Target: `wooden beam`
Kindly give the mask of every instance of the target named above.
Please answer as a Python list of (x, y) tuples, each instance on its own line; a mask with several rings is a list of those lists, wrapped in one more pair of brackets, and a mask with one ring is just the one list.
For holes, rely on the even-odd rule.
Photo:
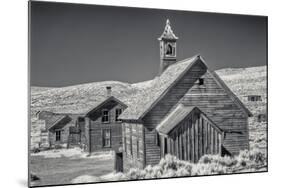
[(183, 126), (183, 142), (184, 156), (184, 160), (187, 160), (187, 122), (185, 119)]
[(190, 160), (190, 126), (189, 125), (190, 121), (188, 118), (187, 122), (186, 127), (187, 125), (186, 130), (186, 143), (187, 149), (186, 147), (187, 151), (186, 152), (187, 156), (186, 160)]
[(198, 161), (202, 155), (202, 124), (201, 119), (199, 114), (198, 119)]
[(210, 154), (214, 154), (213, 145), (214, 145), (213, 142), (213, 128), (214, 127), (210, 126), (210, 145), (209, 143), (210, 149)]
[(194, 136), (195, 132), (195, 128), (194, 124), (195, 125), (193, 116), (192, 114), (191, 123), (191, 134), (190, 138), (191, 148), (191, 159), (193, 163), (195, 160), (195, 146), (194, 148), (195, 142)]
[(194, 122), (195, 121), (194, 129), (195, 127), (194, 138), (195, 143), (194, 152), (194, 156), (195, 154), (194, 159), (194, 161), (197, 162), (198, 158), (198, 119), (195, 115), (194, 119), (195, 118)]

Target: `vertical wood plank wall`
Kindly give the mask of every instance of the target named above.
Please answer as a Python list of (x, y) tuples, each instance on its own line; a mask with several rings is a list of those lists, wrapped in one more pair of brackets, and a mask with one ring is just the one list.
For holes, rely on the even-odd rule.
[[(163, 119), (163, 118), (179, 104), (183, 104), (187, 106), (196, 106), (200, 109), (217, 125), (222, 129), (233, 131), (233, 133), (226, 133), (223, 144), (224, 148), (231, 154), (237, 154), (241, 150), (248, 149), (249, 145), (248, 124), (247, 120), (248, 118), (247, 114), (237, 105), (222, 86), (218, 84), (204, 65), (197, 63), (181, 78), (157, 104), (143, 119), (144, 126), (150, 128), (155, 128)], [(195, 82), (200, 78), (204, 78), (204, 85), (200, 86)], [(192, 147), (198, 147), (197, 142)], [(191, 131), (197, 131), (196, 129)]]
[[(144, 137), (145, 137), (144, 133), (144, 129), (143, 125), (138, 123), (133, 123), (126, 122), (122, 123), (122, 132), (123, 138), (122, 136), (123, 142), (123, 168), (125, 172), (129, 170), (131, 168), (144, 168), (145, 164), (145, 150)], [(132, 146), (130, 141), (130, 140), (132, 140)]]
[[(222, 137), (222, 133), (209, 121), (203, 116), (195, 113), (188, 117), (181, 123), (169, 134), (167, 139), (168, 149), (167, 153), (174, 155), (182, 160), (188, 160), (193, 162), (197, 162), (203, 155), (208, 154), (221, 154)], [(163, 150), (164, 144), (161, 144), (161, 150)]]

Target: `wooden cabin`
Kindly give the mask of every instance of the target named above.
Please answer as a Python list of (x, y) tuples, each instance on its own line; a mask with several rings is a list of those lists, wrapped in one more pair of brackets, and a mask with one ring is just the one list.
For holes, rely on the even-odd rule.
[[(107, 98), (95, 107), (88, 111), (84, 116), (85, 120), (85, 124), (84, 131), (81, 132), (82, 137), (84, 137), (85, 150), (90, 153), (96, 151), (103, 151), (112, 150), (117, 152), (122, 150), (122, 128), (121, 121), (118, 116), (128, 107), (125, 104), (113, 96), (109, 96)], [(109, 86), (106, 90), (112, 90)], [(110, 93), (110, 91), (107, 92)]]
[(160, 70), (159, 75), (152, 80), (150, 87), (133, 97), (129, 106), (120, 116), (122, 120), (123, 150), (123, 165), (124, 171), (134, 168), (143, 168), (148, 165), (155, 165), (168, 153), (176, 156), (180, 159), (196, 162), (205, 154), (236, 155), (240, 150), (249, 149), (249, 142), (248, 119), (252, 114), (218, 76), (217, 74), (209, 69), (203, 58), (199, 55), (180, 61), (176, 61), (176, 42), (177, 38), (172, 31), (169, 20), (167, 22), (164, 31), (159, 39), (160, 43)]
[(42, 111), (37, 113), (36, 115), (38, 119), (45, 120), (46, 127), (43, 133), (47, 132), (49, 145), (51, 147), (55, 147), (59, 145), (64, 147), (79, 146), (89, 153), (96, 151), (103, 151), (112, 150), (118, 152), (122, 151), (122, 128), (121, 121), (119, 118), (119, 116), (127, 106), (122, 102), (113, 96), (111, 96), (111, 88), (109, 85), (106, 89), (106, 97), (98, 102), (88, 110), (84, 112), (80, 112), (79, 114), (67, 113), (55, 113), (47, 111)]
[[(49, 147), (55, 147), (59, 146), (64, 147), (69, 147), (73, 145), (79, 145), (80, 143), (80, 131), (74, 131), (75, 128), (77, 124), (76, 119), (81, 115), (77, 114), (55, 113), (48, 111), (42, 111), (37, 114), (38, 119), (43, 120), (45, 120), (45, 129), (41, 131), (41, 137), (45, 137), (46, 133), (48, 135), (45, 139), (44, 143), (40, 143), (43, 144)], [(48, 142), (48, 144), (46, 143), (45, 142)]]

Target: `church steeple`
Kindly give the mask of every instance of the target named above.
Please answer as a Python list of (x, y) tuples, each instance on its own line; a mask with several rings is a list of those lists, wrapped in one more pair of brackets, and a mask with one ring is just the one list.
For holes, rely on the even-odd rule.
[(170, 65), (176, 62), (176, 42), (178, 38), (173, 32), (172, 28), (171, 27), (169, 19), (167, 19), (165, 29), (164, 27), (164, 31), (162, 34), (158, 39), (160, 42), (160, 67), (159, 74), (163, 74), (161, 73)]

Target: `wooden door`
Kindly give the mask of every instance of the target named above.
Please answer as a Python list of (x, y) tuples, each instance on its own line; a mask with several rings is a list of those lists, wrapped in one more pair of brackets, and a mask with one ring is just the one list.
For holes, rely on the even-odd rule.
[(115, 166), (114, 164), (116, 172), (123, 172), (123, 153), (121, 152), (116, 152), (115, 157)]

